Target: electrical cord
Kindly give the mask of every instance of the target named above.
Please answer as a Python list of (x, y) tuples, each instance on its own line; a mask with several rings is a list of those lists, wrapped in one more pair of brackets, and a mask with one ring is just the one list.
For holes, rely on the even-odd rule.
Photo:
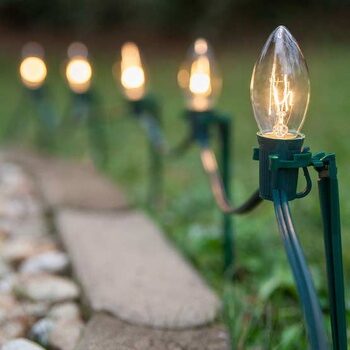
[(317, 295), (312, 280), (311, 274), (308, 269), (305, 258), (292, 222), (289, 206), (286, 194), (279, 190), (273, 190), (273, 200), (276, 217), (287, 255), (294, 277), (303, 308), (309, 337), (312, 350), (324, 350), (329, 349), (327, 337), (324, 327), (323, 315), (318, 300)]
[(215, 155), (213, 151), (209, 147), (201, 145), (201, 159), (203, 167), (209, 178), (213, 194), (217, 204), (222, 211), (226, 214), (245, 214), (251, 211), (259, 205), (263, 201), (259, 195), (259, 190), (256, 190), (241, 206), (235, 207), (232, 206), (227, 197), (219, 171)]

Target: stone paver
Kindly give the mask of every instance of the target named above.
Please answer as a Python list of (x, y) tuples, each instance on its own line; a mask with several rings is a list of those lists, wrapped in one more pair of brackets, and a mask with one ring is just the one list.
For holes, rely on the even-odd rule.
[(78, 164), (76, 162), (41, 156), (28, 151), (18, 150), (9, 150), (1, 153), (2, 158), (12, 162), (19, 163), (30, 171), (36, 179), (46, 201), (49, 206), (54, 207), (59, 207), (63, 206), (81, 208), (92, 210), (105, 210), (124, 209), (129, 206), (122, 192), (108, 179), (97, 172), (92, 165), (86, 164)]
[(89, 322), (83, 333), (82, 339), (75, 350), (173, 350), (229, 350), (229, 342), (227, 334), (222, 326), (214, 325), (210, 327), (197, 328), (181, 331), (157, 330), (128, 324), (108, 315), (101, 313), (94, 316)]
[(220, 305), (218, 299), (199, 277), (196, 273), (170, 245), (159, 230), (146, 216), (138, 212), (127, 212), (117, 214), (105, 213), (88, 213), (69, 209), (60, 211), (57, 218), (58, 230), (71, 257), (73, 266), (93, 309), (107, 311), (128, 322), (158, 327), (171, 328), (182, 328), (202, 325), (213, 321), (217, 315)]

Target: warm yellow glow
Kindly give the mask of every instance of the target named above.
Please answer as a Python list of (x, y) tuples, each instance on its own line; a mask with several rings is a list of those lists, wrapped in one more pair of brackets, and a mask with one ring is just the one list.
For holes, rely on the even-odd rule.
[(209, 60), (207, 56), (200, 56), (192, 63), (191, 67), (189, 83), (189, 91), (193, 94), (192, 99), (193, 108), (196, 110), (204, 110), (208, 108), (209, 103), (208, 96), (210, 96), (212, 89), (211, 85), (210, 72), (210, 65)]
[(298, 137), (304, 122), (310, 96), (310, 86), (308, 70), (304, 57), (295, 39), (285, 26), (279, 26), (273, 32), (265, 44), (261, 53), (254, 67), (250, 86), (251, 98), (255, 118), (261, 135), (269, 138), (280, 139), (290, 139)]
[(133, 43), (126, 43), (122, 46), (121, 53), (121, 72), (120, 81), (123, 88), (125, 94), (128, 98), (132, 100), (136, 100), (140, 99), (144, 96), (145, 92), (145, 75), (138, 47)]
[(145, 80), (143, 69), (141, 67), (133, 66), (127, 68), (123, 70), (121, 80), (123, 86), (127, 89), (133, 89), (141, 87), (144, 84)]
[(288, 124), (289, 120), (293, 107), (293, 92), (290, 88), (290, 83), (287, 74), (279, 75), (281, 76), (276, 75), (276, 65), (274, 62), (272, 70), (270, 81), (269, 107), (268, 110), (269, 116), (275, 118), (272, 133), (275, 137), (280, 138), (288, 138), (289, 133)]
[(211, 92), (210, 68), (210, 67), (208, 58), (206, 56), (202, 56), (192, 63), (190, 77), (189, 88), (192, 93), (196, 95), (208, 96)]
[(180, 68), (177, 75), (177, 80), (179, 85), (182, 89), (186, 89), (188, 87), (189, 81), (189, 72), (184, 68)]
[(90, 88), (92, 75), (92, 69), (90, 64), (86, 58), (81, 56), (81, 57), (78, 56), (71, 59), (68, 64), (66, 68), (66, 76), (70, 87), (74, 92), (79, 93), (84, 93)]
[(31, 89), (36, 89), (42, 86), (44, 82), (47, 75), (47, 70), (46, 66), (44, 62), (41, 58), (37, 57), (26, 57), (22, 62), (20, 66), (20, 74), (23, 84), (27, 87)]
[(178, 84), (183, 90), (186, 100), (187, 108), (194, 111), (202, 112), (213, 108), (221, 89), (221, 79), (212, 50), (205, 39), (199, 38), (194, 43), (189, 50), (185, 61), (180, 68), (177, 75)]

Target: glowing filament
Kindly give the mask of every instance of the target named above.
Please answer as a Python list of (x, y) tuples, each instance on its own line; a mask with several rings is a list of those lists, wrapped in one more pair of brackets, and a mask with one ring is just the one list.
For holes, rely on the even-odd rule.
[(92, 75), (92, 70), (90, 64), (85, 57), (75, 57), (70, 60), (67, 66), (66, 71), (66, 76), (70, 87), (74, 92), (79, 93), (84, 93), (89, 89)]
[(205, 56), (201, 56), (192, 63), (190, 77), (189, 88), (192, 93), (196, 95), (206, 96), (210, 95), (211, 91), (210, 68), (209, 59)]
[(43, 84), (47, 74), (47, 70), (46, 66), (44, 62), (41, 58), (32, 56), (34, 57), (28, 57), (23, 60), (20, 66), (20, 74), (23, 84), (27, 87), (31, 89), (35, 89), (39, 88)]
[(145, 92), (145, 75), (141, 60), (140, 54), (137, 46), (133, 43), (127, 43), (122, 46), (121, 53), (122, 58), (121, 63), (121, 83), (128, 98), (135, 100), (142, 98)]
[(283, 26), (279, 26), (272, 32), (264, 46), (260, 56), (255, 64), (252, 76), (250, 89), (251, 93), (251, 99), (255, 117), (258, 125), (259, 131), (264, 137), (278, 139), (292, 139), (298, 137), (304, 122), (310, 95), (310, 86), (308, 70), (304, 57), (295, 39), (287, 29)]
[(132, 66), (134, 67), (129, 67), (123, 70), (121, 80), (123, 86), (127, 89), (133, 89), (141, 87), (144, 84), (145, 80), (144, 73), (142, 68), (137, 66)]
[(188, 52), (185, 62), (181, 66), (177, 75), (178, 84), (182, 89), (185, 96), (187, 107), (190, 110), (200, 112), (207, 111), (213, 107), (220, 92), (221, 88), (221, 78), (217, 68), (214, 56), (208, 42), (202, 38), (198, 38), (193, 44)]
[(269, 104), (268, 113), (271, 118), (273, 118), (273, 129), (272, 131), (275, 136), (281, 138), (285, 137), (288, 134), (289, 130), (287, 125), (290, 117), (293, 105), (293, 92), (290, 88), (290, 83), (287, 74), (285, 74), (280, 78), (276, 77), (276, 64), (273, 65), (272, 74), (270, 79), (270, 83)]

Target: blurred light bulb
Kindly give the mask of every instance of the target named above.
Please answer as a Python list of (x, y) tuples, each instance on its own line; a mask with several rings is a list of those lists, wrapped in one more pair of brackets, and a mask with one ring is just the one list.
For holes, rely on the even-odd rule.
[(194, 45), (190, 49), (186, 60), (180, 69), (177, 76), (179, 86), (183, 89), (187, 103), (188, 108), (195, 111), (204, 111), (212, 108), (221, 90), (222, 81), (216, 66), (216, 63), (210, 47), (205, 39), (200, 38), (195, 41)]
[(208, 57), (204, 56), (200, 57), (192, 64), (190, 77), (189, 88), (192, 93), (196, 95), (200, 95), (207, 96), (209, 95), (211, 91), (210, 68)]
[(127, 98), (131, 100), (138, 100), (144, 97), (146, 91), (145, 84), (146, 80), (141, 58), (139, 50), (136, 44), (131, 42), (127, 42), (122, 46), (121, 50), (120, 75), (120, 82), (124, 93)]
[(255, 65), (251, 82), (251, 99), (256, 120), (260, 131), (262, 135), (270, 138), (285, 139), (290, 139), (298, 136), (304, 121), (309, 101), (310, 87), (307, 64), (296, 41), (287, 29), (283, 26), (279, 26), (269, 37), (263, 49), (260, 57)]
[(88, 57), (88, 50), (85, 44), (84, 44), (80, 42), (74, 42), (70, 44), (67, 50), (67, 54), (69, 58), (73, 58), (76, 56), (82, 56), (86, 58)]
[(88, 51), (85, 45), (81, 43), (74, 43), (69, 46), (68, 51), (68, 55), (70, 59), (66, 67), (66, 77), (69, 85), (72, 91), (79, 94), (84, 93), (89, 90), (90, 86), (91, 86), (92, 70), (91, 66), (87, 58)]
[(20, 69), (19, 70), (21, 79), (24, 85), (28, 88), (32, 89), (36, 89), (40, 88), (43, 84), (46, 78), (47, 74), (47, 69), (44, 60), (43, 61), (44, 52), (43, 48), (37, 43), (28, 43), (23, 47), (22, 51), (23, 59), (20, 65)]

